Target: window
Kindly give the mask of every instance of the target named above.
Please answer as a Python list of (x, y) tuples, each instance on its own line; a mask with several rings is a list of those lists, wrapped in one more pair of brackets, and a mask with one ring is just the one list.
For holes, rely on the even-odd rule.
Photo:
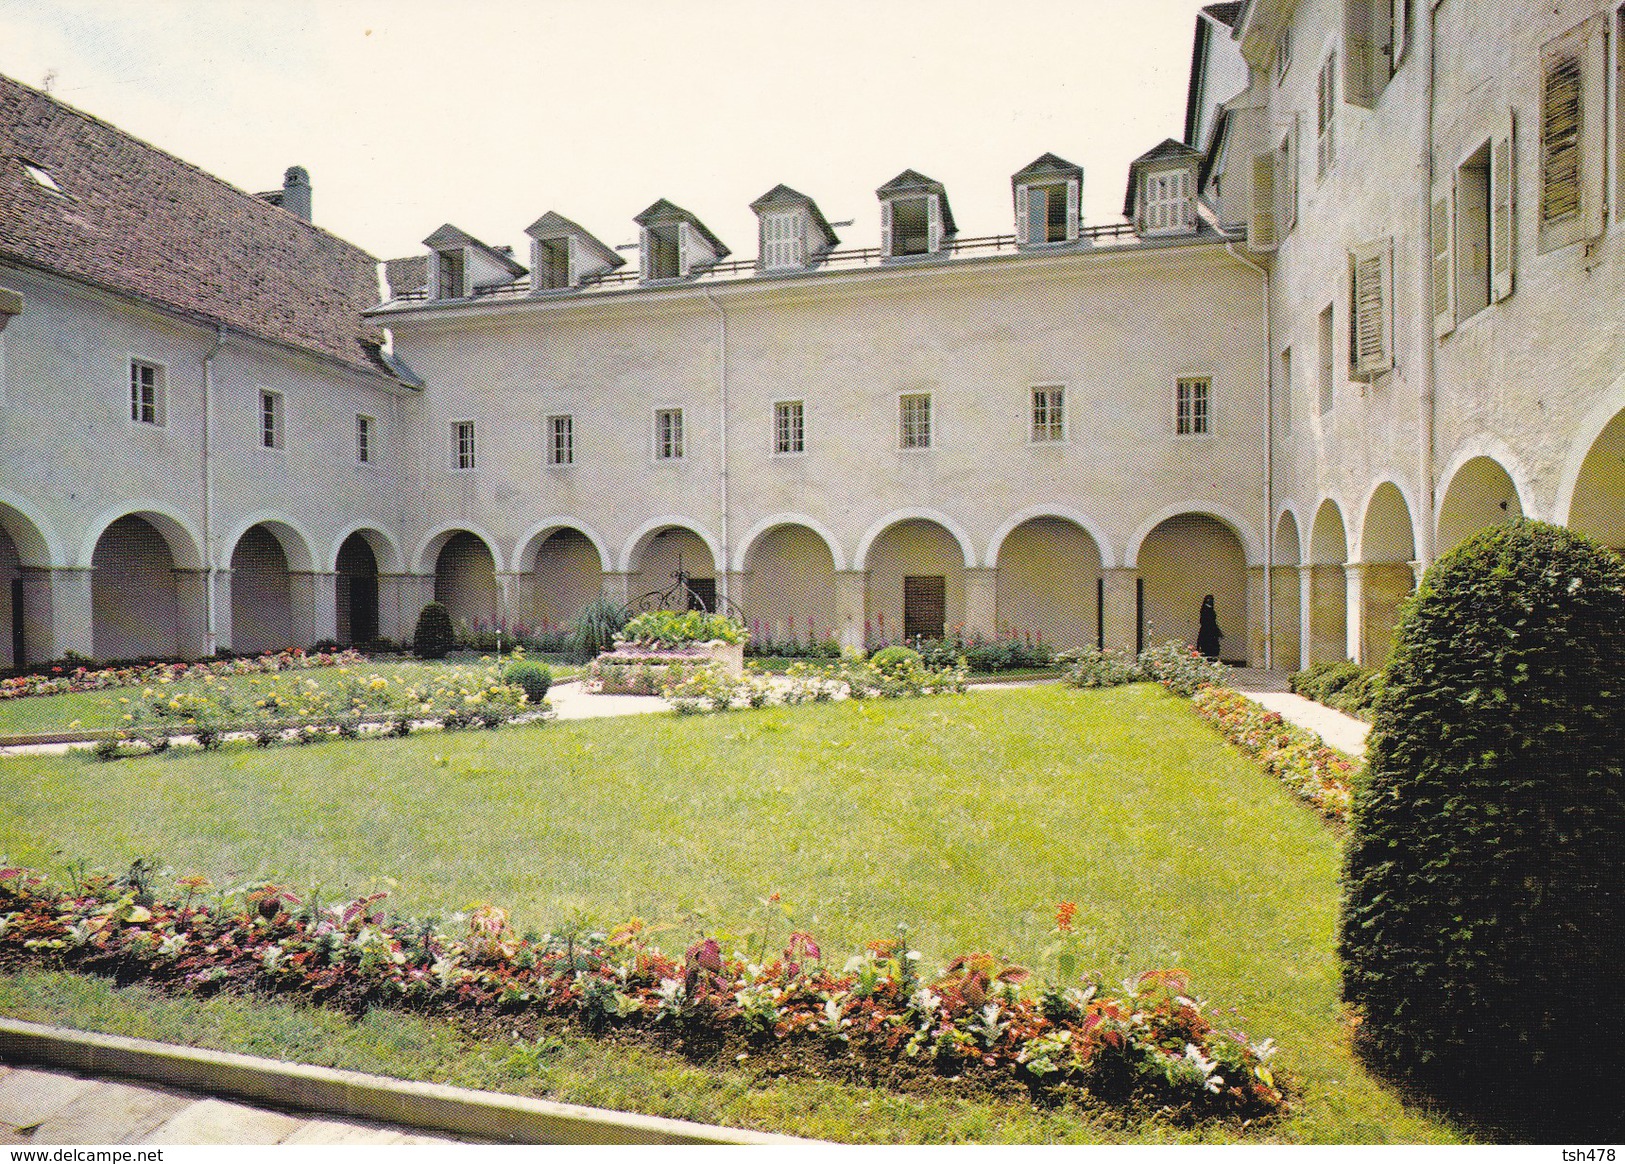
[(1058, 443), (1065, 440), (1064, 416), (1064, 388), (1060, 385), (1035, 386), (1031, 392), (1031, 439), (1033, 443)]
[(1455, 187), (1454, 261), (1456, 288), (1456, 317), (1459, 322), (1486, 308), (1491, 301), (1490, 249), (1490, 146), (1486, 144), (1474, 152), (1457, 170)]
[(19, 159), (20, 163), (24, 169), (37, 185), (53, 194), (66, 198), (66, 193), (56, 181), (50, 172), (45, 168), (27, 160)]
[(532, 287), (539, 289), (563, 289), (571, 286), (570, 241), (567, 237), (536, 242), (533, 259)]
[(1284, 434), (1292, 433), (1293, 417), (1293, 408), (1292, 351), (1289, 347), (1282, 350), (1280, 358), (1280, 379), (1279, 384), (1281, 427)]
[(1394, 74), (1404, 53), (1414, 0), (1344, 0), (1344, 100), (1371, 109)]
[(475, 423), (471, 420), (452, 422), (452, 432), (455, 469), (460, 470), (473, 471), (476, 467)]
[(573, 464), (573, 415), (557, 415), (548, 417), (548, 449), (547, 456), (548, 464), (556, 466), (567, 466)]
[(1185, 436), (1211, 435), (1210, 398), (1210, 381), (1206, 378), (1180, 378), (1176, 386), (1176, 415), (1175, 419), (1176, 435)]
[(900, 395), (899, 432), (899, 444), (901, 449), (928, 449), (931, 445), (931, 397), (929, 393), (917, 393)]
[(1295, 228), (1298, 217), (1298, 120), (1296, 114), (1281, 140), (1276, 152), (1276, 170), (1275, 193), (1279, 208), (1277, 216), (1278, 235), (1283, 236)]
[(941, 205), (937, 194), (929, 194), (915, 197), (897, 197), (881, 203), (883, 253), (889, 257), (935, 253), (941, 246), (942, 228)]
[(1319, 414), (1323, 417), (1333, 409), (1333, 379), (1335, 368), (1334, 343), (1335, 336), (1333, 312), (1333, 306), (1329, 304), (1320, 313), (1318, 319), (1318, 378)]
[(646, 267), (646, 278), (650, 280), (675, 279), (682, 276), (681, 257), (681, 223), (671, 222), (644, 228), (643, 256)]
[(443, 299), (460, 298), (465, 295), (465, 263), (462, 251), (449, 251), (437, 252), (436, 257), (437, 297)]
[(1192, 229), (1195, 225), (1194, 184), (1192, 171), (1187, 167), (1174, 170), (1148, 173), (1142, 178), (1144, 194), (1144, 228), (1147, 233), (1170, 233)]
[(1543, 46), (1541, 54), (1538, 221), (1538, 249), (1541, 254), (1599, 236), (1602, 228), (1603, 166), (1606, 139), (1604, 29), (1600, 13)]
[(1317, 86), (1317, 177), (1324, 177), (1335, 163), (1335, 116), (1337, 100), (1336, 89), (1336, 55), (1332, 54), (1325, 62), (1319, 74)]
[(905, 640), (939, 640), (944, 637), (946, 618), (946, 589), (944, 576), (903, 576), (903, 633)]
[(284, 446), (284, 399), (282, 394), (274, 391), (262, 390), (260, 394), (259, 423), (261, 447), (281, 450)]
[(1350, 255), (1350, 365), (1352, 374), (1358, 378), (1373, 378), (1394, 368), (1392, 309), (1392, 239), (1388, 238), (1356, 249)]
[(1277, 218), (1278, 214), (1276, 187), (1278, 161), (1274, 152), (1263, 152), (1253, 156), (1247, 239), (1249, 248), (1255, 251), (1273, 250), (1278, 244)]
[(358, 463), (365, 464), (373, 463), (375, 458), (374, 437), (376, 422), (375, 418), (364, 415), (356, 415), (356, 455)]
[(805, 214), (799, 211), (778, 211), (764, 214), (761, 221), (762, 237), (762, 264), (765, 269), (799, 268), (805, 265)]
[(655, 419), (656, 457), (661, 460), (672, 460), (684, 458), (683, 412), (681, 408), (656, 410)]
[(164, 422), (164, 373), (160, 366), (133, 358), (129, 366), (130, 400), (130, 418), (134, 422), (161, 426)]
[(1047, 185), (1020, 186), (1017, 191), (1018, 242), (1029, 244), (1065, 242), (1075, 236), (1078, 211), (1078, 183), (1069, 181)]
[(776, 455), (799, 454), (805, 452), (805, 430), (804, 401), (781, 401), (774, 404), (774, 451)]

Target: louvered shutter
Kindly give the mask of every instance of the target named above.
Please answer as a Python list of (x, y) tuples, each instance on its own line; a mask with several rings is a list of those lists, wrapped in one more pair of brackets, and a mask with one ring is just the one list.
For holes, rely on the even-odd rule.
[(1252, 184), (1248, 231), (1248, 247), (1255, 251), (1272, 251), (1277, 244), (1275, 209), (1275, 159), (1273, 153), (1259, 153), (1252, 158)]
[(1344, 76), (1343, 97), (1347, 102), (1371, 109), (1381, 87), (1376, 81), (1378, 50), (1372, 0), (1344, 0)]
[(653, 241), (650, 230), (644, 226), (640, 231), (639, 263), (640, 269), (640, 278), (645, 281), (651, 280), (653, 273)]
[(1514, 113), (1509, 109), (1492, 143), (1490, 175), (1492, 292), (1495, 301), (1505, 300), (1513, 291), (1516, 260), (1516, 163)]
[(1018, 186), (1016, 190), (1016, 222), (1015, 229), (1016, 241), (1018, 245), (1025, 245), (1030, 241), (1028, 226), (1029, 191), (1027, 186)]
[(1292, 230), (1298, 223), (1298, 209), (1300, 117), (1295, 114), (1288, 130), (1284, 180), (1282, 184), (1285, 229)]
[(890, 257), (892, 253), (892, 205), (890, 201), (882, 201), (880, 206), (881, 234), (880, 249), (883, 257)]
[(566, 238), (567, 250), (567, 285), (571, 287), (578, 286), (582, 277), (582, 267), (580, 242), (576, 236), (571, 235)]
[(1076, 179), (1067, 181), (1066, 192), (1067, 205), (1066, 214), (1066, 237), (1068, 241), (1073, 240), (1079, 237), (1081, 225), (1080, 220), (1080, 182)]
[(1605, 67), (1603, 25), (1599, 14), (1543, 46), (1541, 55), (1540, 166), (1538, 251), (1544, 253), (1600, 235), (1602, 230), (1603, 169), (1606, 129)]
[(678, 277), (685, 278), (689, 275), (693, 244), (690, 224), (681, 220), (678, 224)]
[(1435, 336), (1441, 338), (1454, 330), (1455, 320), (1452, 258), (1453, 200), (1450, 182), (1447, 178), (1433, 188), (1431, 203), (1432, 272), (1431, 278)]
[(936, 194), (930, 194), (928, 200), (928, 253), (936, 253), (941, 249), (943, 228), (940, 196)]
[(1373, 377), (1394, 367), (1392, 332), (1392, 239), (1386, 239), (1356, 249), (1351, 256), (1351, 313), (1355, 346), (1354, 369), (1358, 376)]

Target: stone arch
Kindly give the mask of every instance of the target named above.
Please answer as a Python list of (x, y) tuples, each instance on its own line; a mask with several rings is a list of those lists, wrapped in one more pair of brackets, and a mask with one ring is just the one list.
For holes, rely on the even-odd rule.
[(834, 535), (824, 524), (809, 516), (798, 513), (778, 513), (763, 518), (751, 526), (741, 538), (735, 554), (733, 569), (737, 571), (747, 570), (747, 558), (761, 536), (778, 527), (794, 525), (804, 527), (821, 539), (829, 553), (833, 570), (844, 571), (847, 567), (838, 541)]
[(353, 537), (359, 537), (365, 541), (373, 556), (379, 572), (390, 575), (403, 573), (405, 565), (405, 558), (396, 540), (385, 531), (364, 523), (357, 523), (346, 528), (334, 539), (328, 561), (330, 568), (335, 571), (339, 570), (339, 557), (345, 545)]
[(1566, 523), (1575, 530), (1595, 538), (1625, 555), (1625, 408), (1621, 408), (1597, 433), (1587, 446), (1561, 498)]
[(603, 540), (588, 527), (567, 517), (557, 517), (535, 524), (517, 543), (514, 564), (519, 587), (518, 614), (522, 621), (541, 630), (554, 630), (568, 625), (586, 604), (603, 593), (603, 575), (614, 568)]
[(968, 537), (936, 518), (906, 515), (864, 535), (855, 560), (866, 573), (866, 643), (899, 642), (906, 638), (939, 638), (963, 629), (966, 620), (965, 587), (967, 569), (974, 569), (974, 556)]
[(0, 526), (12, 542), (21, 566), (34, 569), (52, 569), (66, 564), (60, 540), (48, 524), (25, 503), (0, 491)]
[(105, 511), (89, 524), (89, 532), (81, 546), (80, 555), (74, 564), (81, 568), (94, 568), (94, 556), (102, 537), (110, 526), (126, 517), (137, 517), (151, 525), (163, 539), (174, 562), (175, 569), (203, 572), (206, 568), (201, 537), (190, 521), (166, 506), (142, 500), (118, 509)]
[(0, 666), (14, 666), (51, 657), (53, 645), (51, 589), (48, 576), (41, 573), (60, 563), (59, 551), (52, 536), (26, 510), (0, 500)]
[(502, 570), (502, 561), (496, 541), (486, 530), (468, 523), (447, 523), (435, 528), (421, 540), (412, 560), (413, 566), (412, 572), (421, 575), (429, 575), (434, 573), (438, 559), (444, 547), (452, 538), (461, 533), (468, 533), (483, 543), (492, 560), (494, 570)]
[(1130, 543), (1139, 578), (1136, 639), (1142, 646), (1154, 646), (1171, 639), (1196, 644), (1200, 609), (1205, 595), (1213, 595), (1218, 622), (1224, 636), (1220, 657), (1242, 663), (1249, 659), (1248, 552), (1240, 535), (1228, 522), (1206, 512), (1182, 511), (1166, 516)]
[(489, 540), (468, 529), (455, 528), (438, 533), (430, 544), (435, 546), (433, 559), (434, 599), (446, 607), (458, 639), (462, 641), (499, 625), (502, 614), (501, 592), (496, 577), (498, 558)]
[(389, 551), (394, 550), (378, 531), (359, 528), (350, 532), (340, 541), (334, 556), (335, 594), (335, 633), (339, 642), (346, 645), (365, 644), (381, 636), (380, 545)]
[(1363, 511), (1359, 539), (1359, 587), (1361, 606), (1359, 613), (1359, 662), (1375, 666), (1387, 662), (1400, 606), (1413, 589), (1415, 576), (1412, 564), (1416, 559), (1416, 531), (1412, 507), (1399, 486), (1391, 481), (1382, 481), (1370, 492)]
[(258, 525), (276, 539), (286, 559), (288, 570), (310, 573), (316, 569), (312, 540), (294, 519), (280, 514), (263, 512), (246, 517), (237, 524), (222, 544), (227, 548), (219, 565), (228, 568), (242, 537)]
[(821, 641), (838, 636), (835, 574), (841, 564), (828, 530), (795, 515), (785, 514), (756, 524), (744, 537), (737, 562), (743, 585), (739, 604), (754, 637), (759, 640), (808, 642)]
[[(229, 646), (239, 654), (255, 654), (309, 643), (296, 641), (295, 591), (289, 542), (298, 543), (299, 535), (282, 523), (260, 522), (250, 525), (234, 538), (228, 556), (230, 617)], [(309, 625), (313, 625), (314, 585), (308, 566), (308, 546), (304, 554), (306, 565), (298, 598), (311, 606), (305, 613)]]
[(1475, 455), (1460, 461), (1449, 475), (1439, 503), (1436, 545), (1441, 556), (1478, 531), (1521, 516), (1525, 513), (1521, 492), (1512, 475), (1500, 460), (1487, 455)]
[(100, 523), (86, 555), (91, 573), (92, 651), (100, 659), (132, 659), (166, 657), (196, 657), (204, 652), (207, 622), (206, 576), (199, 544), (188, 527), (172, 515), (149, 509), (126, 513)]
[(624, 573), (635, 572), (634, 565), (647, 549), (649, 543), (656, 535), (671, 529), (685, 530), (699, 540), (706, 548), (712, 568), (719, 573), (725, 570), (726, 564), (717, 541), (703, 525), (689, 518), (678, 516), (665, 516), (647, 520), (623, 543), (620, 559), (620, 571)]
[[(680, 569), (686, 576), (694, 600), (713, 609), (720, 604), (722, 586), (719, 582), (724, 563), (718, 544), (702, 526), (682, 517), (649, 521), (629, 539), (623, 551), (623, 570), (627, 575), (628, 595), (635, 604), (647, 596), (664, 594), (676, 586), (676, 574)], [(682, 596), (677, 595), (669, 605), (685, 605)]]
[(998, 632), (1030, 637), (1066, 649), (1101, 645), (1104, 638), (1103, 571), (1106, 554), (1094, 532), (1073, 519), (1049, 513), (1034, 513), (1008, 529), (1001, 529), (990, 545), (988, 567), (996, 568), (995, 625)]
[(893, 527), (907, 521), (916, 520), (935, 524), (946, 530), (959, 546), (964, 568), (975, 568), (977, 560), (973, 544), (965, 529), (945, 514), (937, 510), (922, 508), (907, 508), (891, 512), (871, 525), (860, 538), (851, 569), (859, 571), (870, 569), (869, 554), (876, 540)]
[(1272, 664), (1277, 669), (1290, 669), (1303, 666), (1301, 629), (1302, 621), (1302, 589), (1298, 567), (1304, 561), (1300, 522), (1294, 509), (1288, 505), (1280, 511), (1273, 541), (1273, 557), (1271, 574), (1272, 596)]
[(1245, 518), (1236, 510), (1223, 504), (1210, 501), (1193, 501), (1164, 507), (1146, 519), (1130, 539), (1124, 558), (1124, 568), (1138, 568), (1141, 549), (1149, 534), (1171, 517), (1193, 515), (1208, 517), (1227, 527), (1243, 549), (1246, 566), (1262, 566), (1265, 560), (1262, 542)]
[(1307, 557), (1309, 580), (1304, 634), (1307, 641), (1307, 657), (1309, 664), (1349, 658), (1346, 565), (1348, 558), (1348, 538), (1341, 508), (1334, 499), (1326, 497), (1318, 504), (1311, 529)]
[(985, 561), (987, 568), (996, 567), (1004, 541), (1012, 531), (1033, 518), (1050, 517), (1070, 522), (1083, 530), (1094, 543), (1100, 558), (1101, 569), (1112, 569), (1117, 566), (1110, 541), (1101, 525), (1089, 516), (1069, 507), (1057, 505), (1040, 505), (1026, 508), (1012, 515), (998, 528), (990, 542)]

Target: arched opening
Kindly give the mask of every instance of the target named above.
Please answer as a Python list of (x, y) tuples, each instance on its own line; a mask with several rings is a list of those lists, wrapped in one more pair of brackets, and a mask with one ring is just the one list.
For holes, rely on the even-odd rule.
[[(646, 609), (665, 607), (694, 608), (716, 611), (718, 607), (718, 589), (713, 555), (706, 543), (696, 532), (680, 526), (669, 525), (647, 534), (633, 558), (629, 589), (634, 605)], [(685, 576), (688, 593), (687, 598), (676, 592), (679, 571)]]
[(201, 571), (193, 570), (185, 583), (179, 575), (173, 545), (148, 516), (130, 514), (113, 521), (99, 536), (92, 557), (92, 638), (94, 655), (100, 659), (137, 659), (200, 654), (203, 597)]
[(1450, 480), (1439, 509), (1437, 546), (1441, 557), (1474, 533), (1521, 516), (1523, 509), (1517, 488), (1510, 474), (1493, 457), (1481, 456), (1465, 461)]
[(364, 534), (358, 531), (349, 535), (341, 545), (336, 561), (336, 635), (341, 643), (348, 645), (369, 643), (377, 639), (380, 633), (379, 602), (379, 585), (377, 557)]
[(450, 533), (436, 558), (434, 593), (435, 600), (447, 608), (458, 640), (466, 640), (497, 626), (500, 613), (500, 593), (495, 576), (495, 562), (491, 550), (479, 536), (465, 530)]
[(603, 592), (602, 560), (598, 548), (585, 533), (570, 527), (560, 527), (548, 534), (536, 548), (533, 567), (534, 585), (529, 621), (543, 629), (556, 629), (570, 623), (585, 605)]
[(1010, 531), (998, 548), (997, 567), (996, 624), (999, 632), (1034, 638), (1063, 649), (1099, 645), (1103, 632), (1100, 583), (1102, 562), (1100, 549), (1091, 535), (1073, 521), (1051, 516), (1031, 517)]
[(1379, 666), (1385, 663), (1391, 651), (1393, 632), (1397, 623), (1399, 607), (1413, 588), (1414, 574), (1410, 564), (1416, 556), (1412, 515), (1402, 493), (1392, 482), (1384, 482), (1373, 493), (1362, 522), (1360, 551), (1362, 608), (1360, 621), (1362, 644), (1360, 659), (1366, 665)]
[(1140, 579), (1139, 640), (1149, 647), (1174, 639), (1195, 646), (1204, 596), (1213, 595), (1217, 620), (1224, 637), (1221, 643), (1221, 659), (1240, 665), (1247, 663), (1248, 639), (1247, 572), (1245, 549), (1235, 532), (1215, 518), (1201, 514), (1180, 514), (1161, 521), (1141, 543), (1137, 559)]
[(905, 639), (938, 639), (963, 626), (965, 620), (964, 551), (952, 533), (938, 522), (922, 518), (911, 518), (890, 525), (874, 539), (867, 552), (866, 640), (872, 645), (881, 641), (896, 643)]
[(1272, 663), (1277, 670), (1294, 670), (1302, 666), (1301, 610), (1302, 589), (1298, 567), (1303, 561), (1298, 521), (1291, 510), (1282, 512), (1278, 521), (1273, 547), (1272, 592)]
[(239, 654), (254, 654), (295, 646), (291, 583), (287, 556), (280, 541), (264, 524), (256, 524), (248, 529), (237, 542), (230, 561), (231, 641), (232, 649)]
[(24, 619), (25, 608), (23, 579), (20, 555), (4, 524), (0, 522), (0, 633), (0, 665), (15, 666), (27, 661)]
[(821, 535), (806, 526), (788, 523), (769, 528), (753, 541), (745, 556), (744, 594), (740, 606), (755, 638), (775, 642), (825, 641), (836, 633), (836, 586), (833, 554)]
[(1308, 621), (1309, 663), (1343, 660), (1349, 658), (1347, 630), (1347, 586), (1344, 566), (1348, 559), (1346, 529), (1339, 506), (1329, 498), (1319, 507), (1311, 529), (1309, 561), (1310, 579)]
[(1569, 508), (1568, 524), (1571, 528), (1595, 538), (1625, 555), (1625, 410), (1611, 420), (1593, 443), (1582, 464)]
[[(50, 552), (38, 527), (22, 513), (6, 505), (0, 505), (0, 666), (20, 666), (50, 657), (51, 623), (50, 601), (51, 588), (39, 571), (48, 570), (52, 564)], [(30, 620), (37, 624), (30, 630)]]

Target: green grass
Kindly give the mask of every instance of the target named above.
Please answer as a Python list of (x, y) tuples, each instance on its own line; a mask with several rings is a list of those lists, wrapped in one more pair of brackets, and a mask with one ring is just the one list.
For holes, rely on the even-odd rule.
[[(1312, 814), (1197, 721), (1184, 702), (1146, 685), (1096, 693), (1053, 686), (883, 703), (843, 703), (689, 718), (650, 716), (382, 741), (99, 763), (75, 756), (12, 759), (0, 795), (0, 856), (53, 873), (77, 858), (114, 870), (143, 854), (228, 882), (256, 877), (321, 888), (324, 900), (386, 886), (403, 912), (444, 914), (486, 899), (512, 907), (519, 929), (583, 915), (608, 924), (635, 914), (674, 922), (665, 944), (678, 950), (700, 931), (740, 937), (766, 920), (759, 899), (776, 890), (834, 960), (903, 922), (931, 965), (963, 951), (991, 950), (1053, 976), (1050, 932), (1056, 902), (1075, 900), (1084, 961), (1113, 979), (1147, 967), (1182, 966), (1213, 1006), (1239, 1006), (1245, 1030), (1281, 1043), (1281, 1064), (1298, 1079), (1299, 1105), (1269, 1136), (1311, 1142), (1450, 1141), (1452, 1129), (1408, 1109), (1365, 1074), (1347, 1050), (1333, 950), (1339, 846)], [(854, 1124), (848, 1135), (930, 1139), (932, 1124), (899, 1102)], [(800, 1111), (778, 1084), (767, 1087), (783, 1105), (783, 1131), (802, 1128)], [(590, 1052), (633, 1076), (649, 1069), (608, 1048)], [(1150, 1125), (1134, 1138), (1178, 1138), (1177, 1130)], [(985, 1135), (1024, 1139), (995, 1120)]]
[[(117, 728), (133, 703), (139, 703), (143, 686), (0, 701), (0, 736), (52, 733), (83, 729), (89, 731)], [(371, 661), (350, 670), (356, 673), (412, 682), (434, 669), (459, 666), (464, 668), (482, 666), (480, 656), (459, 654), (443, 663), (412, 661)], [(213, 687), (245, 697), (254, 688), (253, 679), (286, 683), (296, 677), (326, 683), (338, 678), (339, 668), (314, 668), (260, 676), (231, 676), (217, 679)], [(176, 692), (202, 689), (202, 681), (188, 680), (164, 688)], [(550, 664), (558, 682), (575, 674), (580, 668)]]

